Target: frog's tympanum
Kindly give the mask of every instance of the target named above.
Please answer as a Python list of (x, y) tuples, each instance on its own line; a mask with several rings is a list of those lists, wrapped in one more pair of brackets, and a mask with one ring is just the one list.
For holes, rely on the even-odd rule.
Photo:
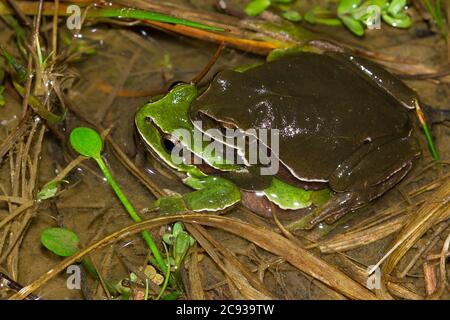
[[(216, 75), (207, 89), (200, 94), (193, 85), (178, 85), (161, 100), (144, 105), (136, 115), (136, 123), (139, 133), (153, 152), (164, 162), (174, 169), (186, 174), (185, 183), (197, 190), (182, 197), (186, 207), (192, 210), (220, 210), (241, 201), (257, 211), (273, 208), (288, 210), (315, 208), (309, 221), (313, 225), (322, 220), (330, 222), (378, 197), (399, 182), (409, 171), (420, 150), (412, 129), (409, 110), (415, 108), (418, 99), (412, 90), (381, 67), (354, 55), (339, 53), (299, 53), (246, 69), (222, 71)], [(204, 156), (203, 147), (177, 135), (177, 129), (184, 129), (194, 133), (197, 121), (202, 121), (203, 128), (234, 128), (245, 134), (251, 129), (279, 129), (279, 146), (275, 155), (279, 161), (279, 170), (272, 176), (261, 176), (257, 165), (236, 165), (223, 160), (215, 154)], [(206, 165), (175, 164), (163, 142), (167, 136), (197, 157), (205, 160)], [(256, 205), (248, 199), (253, 195), (258, 196), (266, 202), (276, 204), (267, 206)]]

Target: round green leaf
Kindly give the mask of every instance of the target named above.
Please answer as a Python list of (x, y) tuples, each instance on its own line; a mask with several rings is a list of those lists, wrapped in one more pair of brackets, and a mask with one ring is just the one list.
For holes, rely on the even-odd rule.
[(172, 234), (176, 237), (179, 233), (184, 231), (183, 224), (181, 222), (177, 222), (173, 225), (172, 230)]
[(309, 22), (307, 23), (315, 24), (316, 22), (316, 18), (312, 10), (310, 10), (304, 13), (304, 17), (305, 21)]
[(374, 5), (379, 7), (379, 8), (383, 10), (383, 9), (387, 8), (388, 4), (388, 1), (386, 0), (370, 0), (366, 2), (368, 6)]
[(90, 128), (84, 127), (78, 127), (73, 130), (70, 135), (70, 141), (72, 148), (80, 154), (84, 156), (95, 158), (99, 158), (103, 147), (103, 142), (99, 134), (94, 130)]
[(162, 239), (165, 243), (169, 245), (173, 245), (175, 237), (174, 235), (169, 233), (165, 233), (162, 238)]
[(189, 234), (184, 231), (183, 231), (179, 233), (175, 239), (173, 254), (173, 255), (175, 266), (180, 267), (181, 263), (186, 255), (187, 251), (189, 250), (191, 242), (191, 238)]
[(283, 18), (290, 21), (295, 22), (301, 21), (302, 17), (301, 16), (297, 11), (289, 10), (282, 13)]
[(337, 10), (338, 15), (341, 15), (352, 11), (358, 7), (360, 5), (361, 1), (362, 0), (341, 0), (339, 3)]
[(364, 29), (363, 24), (359, 21), (348, 16), (342, 16), (339, 18), (341, 18), (344, 25), (353, 33), (358, 36), (363, 36), (364, 34)]
[(400, 28), (408, 28), (411, 26), (412, 22), (410, 16), (405, 13), (400, 13), (395, 16), (392, 16), (387, 13), (382, 13), (382, 17), (384, 22), (385, 22), (393, 27)]
[(392, 16), (395, 16), (402, 11), (406, 4), (406, 0), (393, 0), (389, 6), (387, 10)]
[(270, 7), (271, 3), (271, 1), (269, 0), (252, 0), (245, 8), (245, 13), (250, 16), (256, 16), (260, 14), (268, 8)]
[(73, 255), (79, 251), (79, 239), (77, 235), (72, 231), (68, 229), (62, 228), (48, 228), (41, 233), (40, 239), (42, 244), (48, 249), (57, 255), (63, 257), (68, 257)]

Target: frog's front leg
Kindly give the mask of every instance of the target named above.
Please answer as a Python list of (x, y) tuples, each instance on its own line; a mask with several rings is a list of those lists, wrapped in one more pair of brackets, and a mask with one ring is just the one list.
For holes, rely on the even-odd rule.
[(412, 166), (413, 160), (421, 153), (416, 139), (408, 134), (406, 136), (390, 139), (386, 137), (365, 144), (351, 156), (338, 166), (329, 179), (329, 185), (336, 192), (335, 196), (322, 207), (318, 209), (316, 213), (310, 222), (313, 225), (325, 219), (328, 223), (332, 223), (347, 213), (360, 207), (384, 193), (395, 185), (408, 173)]

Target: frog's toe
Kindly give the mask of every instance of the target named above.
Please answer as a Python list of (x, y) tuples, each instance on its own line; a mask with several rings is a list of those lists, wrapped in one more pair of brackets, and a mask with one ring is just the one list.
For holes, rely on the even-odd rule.
[(308, 222), (312, 225), (315, 225), (320, 222), (327, 220), (327, 222), (333, 222), (341, 217), (351, 210), (356, 205), (357, 201), (357, 195), (353, 192), (344, 192), (342, 193), (338, 193), (323, 206), (317, 209), (315, 213), (313, 218)]

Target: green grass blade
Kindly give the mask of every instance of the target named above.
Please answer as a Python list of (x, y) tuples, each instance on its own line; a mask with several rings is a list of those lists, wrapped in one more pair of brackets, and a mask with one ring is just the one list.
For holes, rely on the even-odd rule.
[(190, 20), (179, 18), (174, 17), (160, 13), (130, 8), (124, 8), (120, 9), (114, 8), (103, 8), (101, 9), (88, 11), (87, 16), (91, 18), (124, 18), (140, 20), (148, 20), (152, 21), (168, 23), (177, 24), (210, 31), (225, 31), (224, 29), (195, 22)]
[(431, 134), (427, 125), (426, 124), (422, 124), (422, 127), (424, 131), (429, 147), (432, 155), (433, 159), (437, 161), (439, 160), (439, 155), (435, 147)]

